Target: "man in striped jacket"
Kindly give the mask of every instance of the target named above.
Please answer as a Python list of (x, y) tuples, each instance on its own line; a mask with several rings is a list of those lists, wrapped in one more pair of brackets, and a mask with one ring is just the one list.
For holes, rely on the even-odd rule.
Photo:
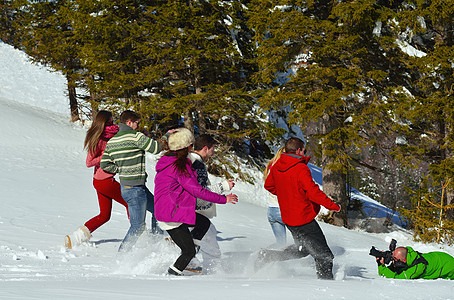
[(125, 110), (120, 116), (119, 132), (113, 137), (108, 142), (101, 160), (100, 167), (105, 171), (111, 173), (118, 174), (121, 187), (121, 193), (124, 200), (128, 203), (128, 207), (130, 222), (130, 227), (120, 246), (118, 251), (123, 252), (131, 250), (135, 243), (146, 228), (145, 219), (147, 210), (153, 214), (152, 221), (152, 229), (153, 233), (159, 233), (160, 229), (157, 227), (156, 220), (154, 216), (154, 198), (152, 193), (148, 189), (145, 184), (147, 177), (145, 170), (145, 151), (155, 154), (159, 153), (161, 148), (159, 143), (140, 132), (136, 131), (139, 126), (140, 115), (130, 110)]

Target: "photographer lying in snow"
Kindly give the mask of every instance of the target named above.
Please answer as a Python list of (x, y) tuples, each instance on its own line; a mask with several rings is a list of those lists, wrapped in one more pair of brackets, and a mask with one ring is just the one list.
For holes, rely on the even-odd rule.
[(395, 240), (392, 241), (390, 247), (390, 251), (377, 251), (373, 246), (370, 252), (370, 255), (375, 256), (378, 264), (378, 272), (380, 276), (399, 279), (436, 279), (440, 278), (445, 279), (454, 279), (454, 258), (449, 254), (442, 252), (438, 252), (420, 253), (414, 250), (410, 247), (400, 247), (393, 249), (392, 245)]

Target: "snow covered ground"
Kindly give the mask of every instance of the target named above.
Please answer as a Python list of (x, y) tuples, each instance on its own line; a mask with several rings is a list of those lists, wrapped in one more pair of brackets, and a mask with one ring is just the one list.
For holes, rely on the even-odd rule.
[[(0, 299), (223, 299), (454, 299), (454, 285), (452, 281), (442, 280), (427, 281), (421, 280), (410, 281), (386, 279), (378, 277), (375, 259), (368, 255), (371, 246), (386, 250), (391, 238), (395, 238), (399, 245), (409, 245), (422, 252), (433, 251), (445, 251), (454, 256), (454, 248), (446, 246), (442, 249), (436, 244), (427, 245), (413, 242), (411, 234), (402, 229), (386, 234), (373, 234), (349, 230), (322, 223), (320, 224), (335, 255), (335, 281), (316, 280), (313, 258), (271, 264), (257, 272), (253, 271), (252, 263), (256, 252), (275, 241), (266, 217), (265, 192), (261, 184), (253, 185), (238, 183), (233, 192), (239, 195), (240, 202), (236, 205), (218, 205), (218, 217), (213, 220), (219, 232), (218, 238), (223, 253), (220, 271), (216, 274), (179, 277), (170, 277), (165, 274), (168, 267), (178, 255), (178, 249), (162, 240), (143, 234), (134, 252), (120, 255), (116, 250), (129, 227), (125, 209), (114, 202), (111, 220), (94, 232), (91, 243), (68, 251), (64, 249), (63, 238), (98, 212), (96, 193), (92, 185), (92, 169), (85, 168), (85, 153), (82, 148), (86, 128), (70, 123), (63, 77), (27, 62), (26, 55), (0, 42), (0, 123), (2, 127), (0, 157)], [(147, 164), (152, 179), (155, 157), (150, 156)], [(151, 179), (148, 185), (151, 191), (154, 185)]]

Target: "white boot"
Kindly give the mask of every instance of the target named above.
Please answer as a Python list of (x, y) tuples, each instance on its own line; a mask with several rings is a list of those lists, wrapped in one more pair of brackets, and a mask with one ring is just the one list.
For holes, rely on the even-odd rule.
[(66, 235), (65, 238), (65, 247), (68, 249), (72, 249), (73, 246), (77, 246), (89, 240), (92, 236), (90, 232), (86, 226), (81, 226), (74, 232), (70, 235)]

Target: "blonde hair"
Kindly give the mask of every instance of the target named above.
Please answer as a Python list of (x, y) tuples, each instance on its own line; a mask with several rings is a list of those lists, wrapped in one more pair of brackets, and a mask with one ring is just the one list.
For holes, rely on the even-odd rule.
[(266, 167), (263, 173), (263, 178), (265, 181), (268, 175), (269, 175), (270, 169), (277, 161), (281, 156), (285, 149), (285, 147), (281, 147), (276, 153), (274, 157), (268, 162)]
[(112, 117), (112, 113), (108, 111), (102, 110), (98, 112), (93, 121), (90, 128), (88, 130), (84, 142), (84, 149), (87, 149), (90, 154), (95, 154), (96, 149), (99, 141), (106, 125), (110, 121)]

